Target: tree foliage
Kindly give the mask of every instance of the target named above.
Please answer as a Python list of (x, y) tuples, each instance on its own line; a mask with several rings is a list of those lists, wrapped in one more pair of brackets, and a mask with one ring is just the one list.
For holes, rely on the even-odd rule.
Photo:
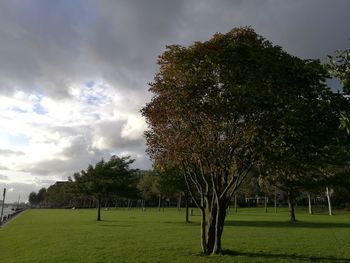
[(137, 190), (138, 188), (140, 194), (143, 199), (151, 199), (156, 197), (160, 194), (159, 183), (159, 177), (155, 175), (153, 171), (148, 171), (146, 174), (141, 177), (140, 178), (137, 184)]
[(185, 192), (187, 188), (186, 185), (182, 171), (178, 167), (169, 165), (165, 167), (161, 167), (156, 165), (155, 169), (159, 177), (158, 182), (159, 191), (163, 194), (169, 196), (167, 197), (172, 197), (180, 193)]
[(62, 207), (66, 206), (72, 201), (73, 197), (73, 182), (69, 181), (65, 182), (57, 182), (54, 184), (48, 187), (47, 190), (45, 198), (45, 203), (50, 207)]
[[(350, 91), (350, 49), (345, 50), (337, 50), (335, 56), (328, 56), (326, 61), (325, 68), (327, 69), (331, 76), (336, 77), (340, 82), (342, 86), (343, 92), (346, 96), (347, 99), (349, 99)], [(340, 128), (346, 130), (349, 135), (350, 133), (350, 116), (349, 111), (345, 111), (341, 113), (341, 123)]]
[(336, 51), (334, 56), (329, 55), (327, 56), (326, 67), (331, 75), (337, 78), (341, 82), (343, 89), (344, 93), (349, 95), (350, 93), (350, 49), (346, 49), (348, 50), (338, 50)]
[(29, 195), (28, 199), (31, 205), (37, 206), (41, 207), (44, 203), (46, 199), (47, 191), (47, 189), (43, 187), (44, 188), (39, 189), (38, 193), (34, 192), (31, 192)]
[(35, 192), (31, 192), (29, 195), (28, 200), (31, 205), (32, 206), (38, 204), (37, 193)]

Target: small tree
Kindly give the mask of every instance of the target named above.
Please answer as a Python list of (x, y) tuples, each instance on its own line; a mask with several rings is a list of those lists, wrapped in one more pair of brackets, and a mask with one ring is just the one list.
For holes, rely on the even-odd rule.
[(31, 192), (29, 195), (28, 199), (31, 205), (31, 206), (38, 205), (39, 203), (39, 201), (37, 197), (37, 193), (35, 192)]
[(46, 197), (47, 191), (47, 189), (45, 188), (41, 188), (38, 192), (37, 196), (36, 197), (39, 204), (40, 208), (44, 205)]
[(158, 195), (159, 199), (159, 208), (160, 206), (161, 193), (160, 191), (158, 181), (159, 181), (159, 177), (152, 171), (148, 171), (147, 173), (140, 178), (137, 185), (137, 189), (138, 189), (141, 195), (141, 196), (144, 200), (144, 203), (146, 200), (155, 199)]
[(133, 191), (132, 186), (135, 179), (135, 170), (129, 168), (129, 166), (135, 161), (129, 157), (122, 157), (112, 156), (109, 161), (105, 162), (103, 159), (94, 166), (90, 165), (86, 171), (82, 171), (79, 173), (74, 174), (74, 178), (76, 185), (76, 189), (94, 197), (97, 201), (97, 221), (101, 221), (101, 204), (102, 198), (106, 198), (110, 196), (118, 194), (119, 196), (127, 195), (128, 192)]

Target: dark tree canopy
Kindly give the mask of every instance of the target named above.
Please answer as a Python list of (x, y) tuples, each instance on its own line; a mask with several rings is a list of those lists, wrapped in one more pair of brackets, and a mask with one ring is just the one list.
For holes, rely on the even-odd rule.
[(73, 185), (74, 185), (71, 181), (65, 182), (60, 181), (62, 182), (57, 182), (49, 187), (48, 187), (45, 198), (46, 205), (50, 207), (63, 207), (68, 204), (69, 204), (73, 197), (74, 190)]
[(29, 194), (28, 201), (30, 202), (31, 206), (35, 205), (39, 203), (38, 201), (37, 194), (36, 192), (32, 192)]

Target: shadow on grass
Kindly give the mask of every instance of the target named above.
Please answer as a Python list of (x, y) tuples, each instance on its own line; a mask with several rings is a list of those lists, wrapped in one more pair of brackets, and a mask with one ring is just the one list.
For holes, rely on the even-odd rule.
[(233, 256), (241, 256), (260, 259), (269, 259), (290, 260), (302, 261), (315, 262), (350, 262), (350, 259), (342, 258), (330, 257), (299, 255), (293, 254), (287, 255), (289, 254), (280, 254), (258, 253), (240, 252), (229, 250), (223, 250), (222, 254), (224, 255)]
[(160, 223), (169, 224), (173, 224), (180, 225), (185, 227), (200, 226), (200, 223), (199, 222), (191, 221), (187, 222), (183, 221), (179, 222), (180, 221), (163, 221)]
[[(288, 227), (293, 228), (350, 228), (350, 223), (330, 223), (312, 222), (296, 221), (298, 222), (280, 221), (248, 221), (230, 220), (226, 220), (225, 223), (225, 227), (259, 227), (264, 228), (268, 227), (279, 228), (284, 228)], [(184, 226), (199, 226), (201, 222), (190, 222), (188, 223), (182, 222), (164, 221), (161, 223), (172, 224), (176, 224)]]
[(312, 222), (296, 221), (298, 222), (280, 221), (245, 221), (227, 220), (225, 223), (225, 228), (226, 226), (247, 227), (279, 227), (283, 228), (287, 227), (298, 228), (350, 228), (350, 223), (330, 223)]
[(121, 221), (113, 220), (108, 220), (104, 219), (106, 220), (96, 221), (98, 222), (97, 226), (102, 227), (113, 227), (128, 228), (135, 227), (135, 224), (124, 224), (119, 222)]
[(126, 228), (130, 228), (135, 227), (135, 225), (131, 225), (115, 224), (101, 224), (97, 226), (102, 227), (111, 227)]

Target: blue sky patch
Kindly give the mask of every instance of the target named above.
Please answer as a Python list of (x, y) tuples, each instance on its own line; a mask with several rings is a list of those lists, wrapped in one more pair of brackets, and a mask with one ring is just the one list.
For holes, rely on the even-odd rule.
[(13, 107), (9, 109), (12, 111), (14, 111), (20, 113), (25, 113), (29, 112), (25, 110), (18, 107)]
[(85, 86), (89, 87), (90, 88), (94, 86), (95, 84), (95, 82), (91, 80), (89, 82), (88, 80), (85, 84)]
[(47, 109), (41, 106), (40, 101), (39, 103), (35, 103), (33, 106), (33, 108), (32, 108), (35, 113), (42, 115), (44, 115), (48, 113)]

